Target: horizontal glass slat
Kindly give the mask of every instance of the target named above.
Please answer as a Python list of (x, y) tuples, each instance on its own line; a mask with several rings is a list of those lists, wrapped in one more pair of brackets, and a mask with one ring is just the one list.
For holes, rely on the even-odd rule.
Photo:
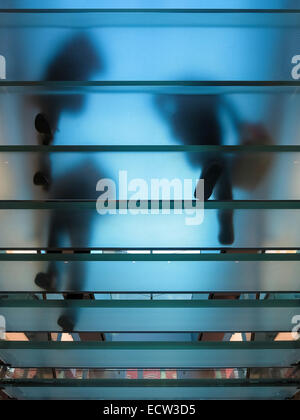
[(199, 331), (252, 332), (290, 331), (293, 327), (293, 317), (298, 316), (300, 308), (300, 300), (245, 301), (194, 301), (167, 300), (147, 301), (104, 300), (62, 301), (41, 301), (7, 300), (3, 299), (1, 303), (1, 314), (6, 318), (6, 329), (11, 332), (26, 331), (61, 331), (59, 324), (74, 326), (74, 331), (129, 332), (195, 332)]
[(62, 27), (67, 28), (71, 27), (84, 28), (110, 26), (192, 26), (252, 26), (257, 27), (261, 26), (299, 27), (299, 10), (283, 9), (213, 9), (43, 9), (29, 9), (25, 10), (7, 9), (2, 9), (0, 16), (0, 25), (6, 27)]
[[(108, 178), (111, 182), (109, 191), (111, 200), (120, 199), (120, 194), (127, 195), (128, 200), (136, 197), (141, 200), (146, 199), (194, 199), (194, 191), (202, 171), (207, 172), (215, 161), (222, 168), (219, 181), (213, 191), (212, 198), (221, 201), (231, 200), (231, 194), (235, 200), (299, 200), (300, 152), (288, 152), (282, 153), (249, 151), (220, 152), (175, 152), (169, 151), (161, 152), (102, 152), (90, 151), (82, 152), (20, 153), (6, 152), (0, 153), (0, 164), (3, 180), (0, 185), (0, 200), (62, 199), (77, 200), (97, 199), (103, 196), (104, 186), (109, 182), (104, 180), (102, 186), (96, 191), (98, 181)], [(35, 185), (40, 181), (34, 181), (36, 173), (42, 173), (48, 181), (47, 191), (40, 185)], [(158, 185), (159, 197), (155, 196), (155, 185)], [(113, 194), (112, 184), (116, 190)]]
[[(191, 248), (220, 248), (219, 236), (220, 226), (218, 222), (217, 210), (205, 210), (203, 224), (192, 226), (186, 224), (186, 219), (191, 216), (185, 214), (179, 215), (171, 211), (170, 214), (126, 215), (107, 215), (101, 216), (94, 210), (88, 210), (59, 211), (41, 210), (0, 210), (0, 247), (6, 249), (18, 248), (22, 249), (31, 248), (59, 248), (63, 247), (80, 248), (159, 248)], [(283, 249), (290, 248), (299, 249), (300, 221), (300, 210), (235, 210), (233, 219), (234, 227), (234, 238), (233, 247), (238, 248), (276, 248)], [(71, 224), (69, 229), (64, 232), (57, 221), (68, 219)]]
[[(243, 292), (247, 293), (266, 292), (297, 292), (299, 288), (299, 269), (300, 261), (272, 261), (238, 261), (247, 254), (233, 255), (234, 261), (222, 261), (217, 259), (227, 254), (215, 254), (215, 261), (174, 261), (174, 254), (155, 254), (151, 257), (165, 257), (166, 261), (139, 261), (140, 254), (130, 254), (132, 261), (70, 261), (68, 255), (64, 254), (65, 260), (60, 262), (24, 261), (3, 261), (0, 257), (0, 289), (1, 293), (12, 292), (39, 292), (44, 289), (37, 286), (34, 281), (38, 273), (46, 273), (55, 266), (56, 276), (51, 291), (64, 292), (101, 292), (105, 293), (134, 292), (138, 293), (183, 292), (191, 293), (222, 292)], [(86, 254), (82, 257), (108, 256), (113, 254)], [(284, 254), (257, 254), (261, 257), (279, 256)], [(293, 256), (297, 255), (300, 259), (300, 254), (285, 254)], [(9, 257), (21, 255), (6, 254)], [(188, 254), (183, 254), (182, 257), (188, 257)], [(35, 255), (27, 255), (28, 259)], [(81, 254), (74, 254), (74, 258)], [(212, 258), (212, 254), (205, 254)], [(252, 254), (249, 258), (257, 256)], [(50, 258), (54, 254), (48, 254)]]
[(227, 399), (231, 400), (248, 399), (269, 399), (273, 400), (291, 398), (296, 392), (299, 384), (298, 381), (266, 381), (262, 380), (254, 382), (249, 381), (229, 380), (192, 380), (188, 381), (180, 380), (125, 380), (121, 381), (95, 380), (74, 380), (1, 380), (0, 385), (4, 386), (9, 395), (22, 399), (40, 399), (44, 400), (55, 399), (90, 399), (119, 400), (121, 395), (123, 400), (156, 399), (161, 400), (165, 399), (174, 400), (202, 400)]
[[(294, 13), (244, 13), (211, 13), (118, 13), (48, 13), (18, 14), (0, 13), (0, 39), (2, 40), (1, 53), (7, 60), (6, 78), (12, 81), (56, 80), (91, 81), (138, 81), (150, 80), (154, 81), (173, 80), (256, 80), (260, 81), (279, 80), (297, 80), (297, 63), (292, 63), (292, 57), (297, 56), (297, 41), (300, 29), (299, 12)], [(80, 109), (80, 103), (78, 108), (63, 104), (73, 113)], [(294, 68), (296, 76), (292, 78), (290, 73)], [(249, 52), (255, 50), (255, 59)], [(80, 27), (87, 29), (80, 32)]]
[[(198, 139), (198, 131), (194, 143), (188, 140), (188, 132), (193, 130), (187, 115), (183, 111), (183, 103), (192, 110), (197, 109), (212, 97), (193, 95), (193, 89), (197, 89), (197, 83), (201, 86), (200, 91), (214, 94), (216, 89), (225, 89), (223, 93), (230, 92), (232, 82), (216, 82), (220, 87), (204, 86), (214, 82), (176, 82), (184, 86), (172, 86), (175, 82), (170, 82), (170, 86), (163, 87), (164, 82), (158, 82), (158, 94), (151, 94), (151, 86), (146, 87), (150, 90), (147, 94), (142, 94), (143, 82), (132, 82), (132, 87), (119, 87), (124, 93), (117, 93), (118, 86), (113, 86), (115, 93), (108, 93), (99, 89), (94, 92), (92, 87), (83, 86), (80, 92), (74, 87), (65, 90), (60, 82), (56, 94), (51, 95), (46, 83), (40, 82), (34, 97), (34, 90), (26, 95), (26, 90), (31, 86), (23, 87), (13, 87), (14, 82), (0, 82), (0, 93), (2, 88), (5, 95), (0, 95), (0, 114), (2, 118), (0, 134), (1, 151), (15, 145), (23, 151), (29, 146), (36, 146), (36, 150), (41, 150), (40, 143), (41, 139), (35, 129), (34, 122), (38, 111), (47, 114), (55, 131), (52, 146), (43, 150), (54, 151), (56, 146), (86, 146), (79, 151), (104, 151), (109, 146), (125, 148), (131, 146), (127, 151), (144, 150), (150, 151), (153, 147), (164, 146), (158, 150), (193, 150)], [(251, 143), (252, 150), (258, 148), (267, 152), (275, 146), (299, 146), (298, 135), (298, 110), (300, 106), (299, 82), (286, 82), (287, 87), (272, 87), (272, 82), (260, 82), (271, 85), (266, 88), (269, 93), (259, 92), (255, 93), (255, 89), (263, 89), (263, 87), (248, 87), (253, 93), (242, 93), (246, 86), (242, 86), (243, 82), (234, 82), (240, 87), (233, 87), (241, 92), (217, 97), (213, 109), (216, 119), (212, 126), (220, 125), (221, 131), (219, 142), (223, 146), (213, 146), (209, 138), (208, 146), (195, 146), (206, 151), (231, 150), (227, 145), (234, 146), (232, 153), (238, 149), (247, 150), (247, 136), (243, 132), (239, 134), (237, 129), (244, 123), (249, 123), (254, 130), (258, 128), (252, 121), (259, 121), (259, 133)], [(183, 122), (176, 128), (172, 113), (179, 104), (178, 119)], [(174, 90), (174, 95), (160, 95), (165, 88)], [(205, 117), (206, 113), (203, 109), (198, 114), (192, 113), (197, 119)], [(131, 89), (135, 88), (140, 92), (134, 93), (126, 93), (126, 88)], [(287, 89), (285, 94), (271, 93), (281, 89)], [(179, 95), (182, 92), (191, 93), (189, 102), (185, 95)], [(207, 130), (202, 123), (198, 130)], [(16, 93), (7, 93), (12, 89), (17, 89)], [(250, 86), (255, 86), (256, 82), (249, 82)], [(26, 117), (23, 111), (26, 107)], [(75, 150), (71, 147), (67, 151)], [(74, 82), (75, 86), (81, 83)]]
[[(288, 150), (295, 152), (299, 151), (297, 110), (300, 106), (300, 96), (293, 92), (300, 92), (297, 85), (290, 87), (291, 91), (285, 95), (249, 94), (226, 95), (223, 106), (219, 104), (222, 100), (217, 101), (215, 114), (220, 105), (220, 113), (234, 124), (225, 124), (219, 113), (217, 119), (221, 129), (219, 141), (220, 145), (215, 147), (209, 140), (205, 146), (194, 145), (198, 140), (198, 132), (194, 142), (189, 141), (189, 132), (194, 133), (187, 116), (180, 111), (177, 118), (183, 122), (176, 129), (172, 115), (173, 105), (180, 104), (180, 95), (122, 94), (115, 93), (100, 95), (91, 92), (81, 93), (79, 97), (70, 90), (69, 94), (65, 92), (53, 96), (43, 95), (37, 96), (7, 93), (10, 88), (4, 86), (5, 95), (0, 95), (0, 113), (2, 120), (0, 135), (0, 151), (13, 150), (11, 146), (19, 146), (14, 150), (29, 151), (33, 145), (35, 151), (78, 151), (83, 152), (110, 151), (117, 152), (119, 146), (121, 151), (134, 152), (138, 150), (148, 153), (152, 151), (191, 151), (191, 156), (187, 153), (181, 154), (177, 175), (191, 166), (191, 159), (196, 151), (218, 151), (235, 153), (241, 158), (240, 152), (245, 152), (250, 149), (267, 152), (276, 151), (280, 152)], [(52, 146), (43, 148), (39, 146), (41, 139), (34, 127), (35, 118), (38, 112), (43, 112), (53, 118), (52, 124), (55, 131)], [(37, 155), (30, 154), (18, 169), (24, 179), (30, 175), (34, 167), (39, 165)], [(237, 131), (238, 125), (248, 122), (254, 130), (259, 130), (249, 148), (246, 135)], [(3, 171), (7, 169), (8, 162), (12, 163), (13, 157), (3, 155)], [(194, 106), (191, 98), (190, 109), (198, 108), (197, 102), (205, 101), (195, 95), (189, 95), (197, 100)], [(79, 98), (83, 108), (69, 114), (68, 109), (75, 108)], [(274, 175), (267, 171), (266, 175), (275, 177), (278, 170), (271, 165)], [(167, 109), (159, 105), (159, 99), (165, 96), (164, 101)], [(198, 169), (197, 178), (200, 174), (200, 162), (193, 169)], [(178, 155), (169, 153), (171, 159), (178, 159)], [(259, 126), (251, 124), (252, 120), (259, 121)], [(196, 117), (198, 122), (200, 116), (205, 117), (202, 111)], [(26, 119), (22, 110), (26, 106)], [(72, 154), (72, 158), (81, 158), (76, 154)], [(272, 161), (278, 159), (271, 155)], [(273, 122), (276, 114), (276, 126)], [(99, 155), (107, 159), (110, 156)], [(132, 114), (136, 118), (128, 118)], [(65, 146), (73, 146), (65, 150)], [(211, 128), (215, 128), (215, 122)], [(26, 168), (30, 162), (30, 168)], [(56, 168), (53, 168), (55, 176)], [(17, 163), (19, 158), (15, 158)]]
[(46, 343), (14, 342), (0, 341), (0, 359), (11, 367), (36, 368), (40, 367), (69, 368), (109, 368), (113, 369), (148, 368), (189, 368), (221, 368), (266, 367), (287, 367), (298, 363), (300, 359), (300, 342), (285, 342), (213, 343), (181, 343), (177, 342), (139, 343), (132, 343), (126, 342), (118, 343), (50, 342)]

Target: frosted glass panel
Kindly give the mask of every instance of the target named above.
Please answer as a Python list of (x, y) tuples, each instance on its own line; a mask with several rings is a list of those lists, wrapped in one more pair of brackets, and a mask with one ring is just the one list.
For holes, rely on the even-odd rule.
[(13, 367), (23, 367), (90, 368), (132, 369), (143, 368), (227, 368), (250, 367), (287, 367), (297, 363), (300, 359), (300, 343), (294, 342), (282, 343), (278, 342), (272, 343), (180, 343), (176, 342), (162, 343), (74, 343), (29, 343), (15, 342), (11, 343), (0, 342), (0, 359)]
[[(0, 210), (0, 226), (1, 230), (0, 247), (7, 249), (18, 247), (24, 248), (31, 247), (48, 247), (51, 242), (56, 246), (69, 246), (77, 248), (88, 247), (122, 247), (168, 247), (177, 248), (190, 247), (220, 247), (219, 235), (221, 226), (218, 224), (217, 211), (213, 210), (205, 211), (203, 223), (197, 226), (186, 226), (186, 215), (163, 215), (111, 215), (101, 216), (94, 210), (78, 210), (70, 212), (54, 212), (54, 219), (55, 225), (51, 224), (51, 212), (46, 210)], [(279, 247), (283, 250), (287, 247), (299, 248), (300, 220), (300, 210), (236, 210), (234, 214), (234, 239), (233, 246), (238, 247), (272, 247)], [(56, 220), (66, 220), (66, 216), (71, 221), (77, 221), (81, 224), (73, 223), (69, 231), (63, 232), (57, 238), (58, 226)], [(14, 231), (10, 227), (14, 225)]]
[[(152, 184), (153, 179), (166, 179), (170, 182), (177, 178), (180, 182), (181, 188), (173, 190), (174, 184), (171, 189), (166, 191), (161, 188), (160, 195), (161, 199), (172, 198), (183, 199), (185, 193), (188, 199), (192, 199), (202, 169), (204, 173), (215, 162), (219, 162), (222, 169), (220, 179), (215, 188), (212, 198), (219, 200), (227, 200), (233, 198), (239, 200), (298, 200), (300, 196), (300, 153), (236, 152), (232, 153), (162, 152), (98, 152), (52, 153), (0, 153), (0, 161), (4, 178), (0, 184), (0, 199), (5, 200), (52, 199), (97, 199), (104, 191), (96, 191), (97, 182), (101, 179), (108, 178), (114, 181), (116, 186), (116, 198), (120, 198), (119, 191), (121, 184), (126, 186), (122, 191), (128, 190), (127, 195), (130, 200), (136, 190), (133, 185), (134, 179), (143, 179), (143, 184), (147, 187), (138, 194), (140, 199), (150, 199), (154, 190)], [(45, 191), (40, 185), (34, 185), (34, 175), (40, 172), (44, 173), (49, 183), (49, 190)], [(193, 186), (184, 188), (184, 180), (191, 180)]]
[(61, 331), (61, 327), (67, 330), (71, 328), (75, 331), (128, 332), (182, 332), (215, 331), (241, 332), (290, 331), (293, 317), (299, 314), (300, 300), (256, 301), (199, 301), (193, 300), (189, 301), (169, 300), (150, 301), (146, 300), (140, 301), (111, 300), (81, 301), (43, 301), (2, 300), (1, 313), (6, 319), (6, 327), (8, 331)]
[[(299, 145), (297, 111), (300, 105), (299, 81), (293, 80), (284, 83), (256, 82), (213, 82), (183, 82), (178, 76), (175, 82), (105, 82), (29, 83), (0, 81), (0, 106), (2, 117), (0, 145), (39, 145), (41, 139), (35, 129), (35, 117), (40, 112), (47, 114), (54, 135), (53, 145), (170, 145), (207, 144), (216, 144), (212, 137), (203, 139), (203, 133), (207, 128), (200, 118), (211, 118), (204, 106), (214, 113), (216, 118), (212, 128), (220, 129), (218, 142), (225, 145), (246, 144), (249, 137), (245, 131), (238, 135), (238, 131), (243, 123), (262, 126), (266, 132), (262, 135), (260, 129), (249, 145)], [(193, 128), (188, 112), (183, 112), (185, 107), (197, 121), (197, 129)], [(174, 112), (180, 123), (176, 128), (174, 118)]]
[(295, 261), (255, 261), (251, 262), (243, 261), (215, 261), (211, 262), (201, 261), (149, 261), (116, 261), (86, 262), (82, 261), (56, 262), (13, 262), (1, 261), (0, 270), (0, 287), (2, 292), (37, 292), (43, 290), (33, 282), (39, 273), (49, 273), (55, 270), (55, 277), (51, 277), (51, 290), (62, 291), (76, 291), (116, 293), (121, 292), (138, 292), (142, 293), (151, 292), (237, 292), (296, 292), (299, 288), (299, 262)]
[[(7, 76), (8, 80), (69, 80), (70, 74), (84, 67), (84, 72), (71, 80), (186, 80), (190, 79), (229, 80), (290, 80), (291, 58), (296, 54), (293, 45), (299, 35), (299, 13), (156, 13), (123, 12), (105, 13), (2, 13), (0, 15), (2, 53), (6, 56), (8, 64)], [(57, 57), (62, 50), (70, 53), (69, 45), (77, 45), (77, 53), (86, 59), (80, 63), (78, 58), (75, 66), (66, 73), (62, 65), (62, 72), (55, 76), (47, 71), (54, 62), (58, 66)], [(89, 44), (78, 42), (78, 34), (86, 40)], [(98, 60), (85, 60), (91, 57)], [(23, 65), (16, 66), (20, 60)]]

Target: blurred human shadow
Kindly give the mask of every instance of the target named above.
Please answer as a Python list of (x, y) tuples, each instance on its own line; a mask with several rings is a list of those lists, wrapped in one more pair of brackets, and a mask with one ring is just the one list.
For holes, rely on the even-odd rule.
[[(48, 251), (54, 250), (60, 248), (66, 244), (72, 249), (89, 248), (92, 232), (92, 227), (95, 221), (95, 216), (98, 216), (95, 204), (95, 210), (85, 209), (52, 210), (50, 218), (48, 241)], [(49, 198), (55, 200), (96, 200), (98, 194), (96, 190), (97, 181), (102, 178), (102, 174), (96, 164), (90, 159), (86, 159), (68, 172), (54, 180), (49, 192)], [(66, 286), (62, 288), (69, 292), (64, 295), (65, 299), (83, 299), (84, 295), (80, 292), (84, 290), (85, 282), (85, 262), (79, 262), (78, 264), (70, 263), (68, 267), (67, 279)], [(54, 261), (49, 264), (47, 273), (38, 273), (35, 279), (36, 285), (42, 289), (49, 292), (57, 291), (61, 275), (62, 265)], [(65, 313), (59, 318), (58, 323), (65, 331), (73, 331), (77, 316), (76, 311)]]
[[(156, 99), (156, 104), (160, 112), (169, 124), (174, 136), (186, 145), (210, 145), (217, 146), (221, 145), (223, 136), (219, 113), (221, 105), (220, 97), (216, 95), (159, 95)], [(216, 152), (206, 153), (189, 153), (188, 158), (193, 166), (201, 167), (202, 171), (199, 178), (204, 179), (204, 199), (208, 200), (214, 192), (216, 199), (221, 201), (232, 200), (232, 184), (229, 158), (224, 154)], [(232, 244), (234, 240), (233, 217), (233, 210), (219, 210), (218, 215), (220, 228), (219, 237), (220, 244)], [(236, 115), (232, 113), (232, 117), (236, 122)]]
[[(219, 146), (223, 144), (224, 132), (220, 113), (225, 112), (236, 131), (240, 144), (251, 145), (268, 144), (272, 142), (270, 137), (264, 127), (260, 124), (254, 124), (242, 123), (235, 108), (222, 95), (158, 95), (155, 100), (156, 107), (168, 123), (175, 138), (189, 146), (204, 145)], [(228, 154), (220, 152), (205, 152), (201, 153), (189, 153), (188, 158), (193, 166), (201, 167), (200, 179), (204, 179), (204, 200), (207, 200), (214, 194), (216, 200), (225, 201), (233, 199), (232, 184), (237, 185), (241, 188), (250, 190), (255, 188), (261, 182), (270, 166), (270, 156), (252, 153), (241, 154), (233, 158)], [(233, 210), (223, 209), (218, 211), (219, 231), (219, 242), (223, 245), (231, 245), (234, 241)]]
[[(89, 81), (93, 74), (102, 72), (104, 68), (104, 62), (98, 46), (94, 46), (90, 38), (86, 33), (80, 32), (66, 40), (57, 50), (47, 66), (42, 80), (52, 82)], [(66, 174), (59, 178), (53, 179), (51, 167), (49, 153), (41, 153), (39, 157), (39, 168), (33, 178), (33, 183), (48, 192), (48, 198), (57, 199), (96, 199), (96, 183), (101, 177), (100, 172), (93, 162), (86, 160)], [(76, 94), (77, 89), (65, 87), (60, 91), (54, 82), (46, 95), (39, 96), (34, 99), (39, 111), (35, 118), (35, 128), (38, 134), (38, 140), (41, 145), (47, 146), (53, 143), (61, 115), (65, 112), (80, 114), (84, 110), (86, 94)], [(52, 211), (49, 229), (48, 248), (57, 248), (62, 244), (61, 240), (68, 240), (71, 248), (88, 247), (94, 213), (84, 210), (60, 211)], [(34, 282), (41, 288), (47, 291), (55, 291), (57, 287), (57, 281), (60, 275), (58, 264), (50, 263), (47, 273), (38, 273)], [(83, 290), (84, 282), (84, 263), (80, 264), (70, 264), (67, 289), (77, 291)], [(64, 330), (72, 331), (76, 320), (76, 313), (62, 315), (57, 322)], [(85, 296), (81, 293), (66, 293), (65, 299), (81, 299)], [(70, 137), (70, 132), (64, 134)]]
[[(86, 33), (77, 33), (62, 44), (50, 61), (42, 78), (43, 81), (54, 82), (71, 81), (76, 82), (85, 81), (89, 81), (93, 74), (101, 73), (105, 70), (104, 60), (97, 44), (97, 48)], [(61, 91), (57, 93), (59, 86), (54, 85), (48, 89), (50, 94), (38, 96), (37, 101), (38, 107), (40, 111), (35, 118), (35, 125), (36, 129), (40, 135), (40, 141), (45, 145), (50, 144), (53, 140), (60, 116), (64, 112), (80, 113), (83, 109), (86, 95), (76, 93), (76, 87), (70, 88), (63, 86)]]
[[(94, 73), (103, 73), (105, 66), (98, 44), (96, 49), (88, 34), (80, 32), (65, 41), (58, 49), (54, 56), (50, 61), (42, 78), (45, 81), (56, 82), (67, 81), (88, 81)], [(58, 127), (58, 123), (62, 113), (67, 112), (81, 114), (85, 105), (86, 94), (81, 94), (75, 93), (77, 88), (70, 88), (64, 87), (60, 93), (57, 93), (58, 87), (54, 84), (50, 89), (49, 94), (39, 96), (35, 99), (39, 112), (35, 118), (35, 127), (38, 134), (38, 140), (40, 144), (46, 146), (52, 144)], [(47, 153), (42, 153), (39, 158), (39, 163), (40, 169), (34, 174), (33, 181), (35, 185), (41, 186), (45, 190), (49, 189), (51, 181), (51, 170), (49, 157)], [(71, 133), (64, 133), (69, 137)]]

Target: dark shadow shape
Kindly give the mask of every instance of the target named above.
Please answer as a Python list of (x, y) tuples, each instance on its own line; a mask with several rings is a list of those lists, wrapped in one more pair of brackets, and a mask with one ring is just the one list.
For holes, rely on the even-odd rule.
[[(48, 241), (48, 250), (60, 248), (62, 244), (66, 239), (69, 243), (70, 248), (76, 249), (89, 247), (93, 224), (96, 216), (98, 216), (95, 206), (95, 210), (54, 210), (51, 212)], [(99, 194), (96, 190), (97, 183), (102, 177), (101, 172), (92, 160), (87, 159), (66, 174), (54, 180), (49, 193), (49, 198), (57, 200), (96, 200)], [(70, 268), (68, 274), (68, 283), (65, 290), (73, 290), (80, 292), (65, 293), (65, 299), (83, 299), (84, 295), (80, 291), (84, 289), (85, 268), (83, 262), (79, 264), (70, 264)], [(36, 285), (42, 289), (49, 292), (57, 291), (57, 285), (59, 281), (60, 274), (58, 265), (55, 261), (50, 263), (46, 273), (38, 273), (35, 279)], [(69, 311), (61, 316), (58, 322), (64, 331), (73, 331), (77, 316), (75, 312)]]
[[(156, 97), (156, 105), (163, 116), (170, 126), (175, 138), (187, 145), (212, 145), (217, 146), (222, 144), (222, 130), (219, 113), (221, 105), (220, 97), (216, 95), (160, 95)], [(214, 192), (216, 200), (222, 200), (220, 201), (232, 200), (231, 162), (224, 154), (218, 153), (189, 153), (189, 159), (192, 165), (203, 168), (199, 178), (204, 179), (204, 199), (208, 200)], [(220, 227), (219, 238), (219, 242), (224, 245), (231, 245), (234, 241), (233, 214), (233, 210), (219, 210), (218, 217)], [(230, 111), (235, 122), (238, 119), (231, 109)]]
[[(105, 67), (103, 59), (98, 46), (96, 48), (89, 37), (84, 33), (80, 33), (63, 43), (49, 63), (42, 79), (45, 81), (55, 82), (70, 81), (88, 81), (94, 73), (103, 73)], [(57, 129), (58, 121), (62, 113), (66, 111), (76, 113), (83, 111), (85, 95), (72, 93), (72, 89), (68, 94), (62, 93), (57, 95), (55, 86), (52, 86), (53, 94), (39, 97), (38, 102), (39, 113), (35, 119), (35, 127), (40, 136), (40, 141), (45, 145), (50, 144), (53, 140), (55, 132)]]

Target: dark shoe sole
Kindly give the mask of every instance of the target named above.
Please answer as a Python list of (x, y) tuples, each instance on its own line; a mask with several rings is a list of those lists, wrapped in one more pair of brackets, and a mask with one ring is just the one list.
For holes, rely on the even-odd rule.
[(50, 274), (41, 272), (37, 274), (34, 281), (37, 286), (47, 291), (54, 291), (54, 283), (53, 278)]
[(36, 172), (33, 178), (33, 184), (37, 186), (41, 186), (45, 189), (48, 189), (50, 186), (50, 181), (48, 177), (43, 172), (39, 171), (37, 172)]
[(49, 123), (45, 115), (38, 113), (35, 119), (35, 128), (38, 133), (42, 136), (42, 141), (43, 145), (48, 145), (52, 142), (53, 138), (53, 136), (51, 128)]
[(72, 332), (74, 329), (74, 324), (72, 320), (68, 317), (65, 315), (61, 315), (63, 316), (60, 316), (57, 322), (57, 324), (61, 327), (64, 332)]

